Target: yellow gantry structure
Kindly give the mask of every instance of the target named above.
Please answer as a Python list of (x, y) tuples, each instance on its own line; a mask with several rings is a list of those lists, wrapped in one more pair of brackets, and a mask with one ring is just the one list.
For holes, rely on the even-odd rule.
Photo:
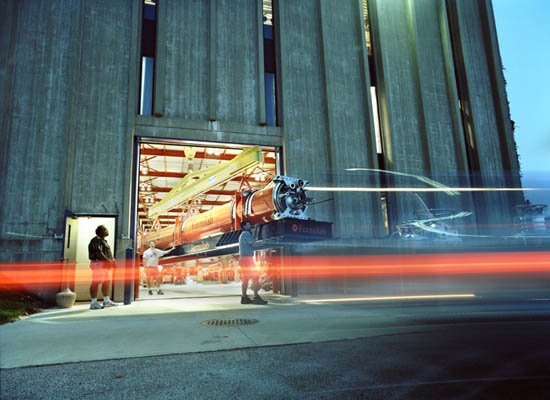
[(171, 209), (177, 207), (203, 193), (213, 188), (230, 180), (246, 171), (254, 168), (264, 162), (263, 152), (259, 146), (254, 146), (240, 154), (232, 160), (198, 171), (187, 174), (161, 201), (148, 209), (148, 218), (154, 218)]

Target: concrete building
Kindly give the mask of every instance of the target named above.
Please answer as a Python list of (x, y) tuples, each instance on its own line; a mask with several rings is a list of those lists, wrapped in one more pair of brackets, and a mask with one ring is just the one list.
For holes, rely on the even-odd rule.
[[(1, 157), (0, 261), (54, 261), (67, 257), (68, 221), (79, 217), (113, 219), (111, 238), (119, 259), (135, 244), (140, 199), (139, 153), (143, 143), (219, 147), (260, 145), (277, 155), (276, 172), (308, 180), (313, 187), (387, 187), (418, 186), (418, 180), (406, 176), (372, 171), (377, 169), (425, 177), (451, 187), (520, 187), (519, 171), (492, 8), (491, 0), (250, 0), (130, 0), (108, 1), (39, 0), (27, 1), (3, 0), (0, 29), (0, 91)], [(311, 218), (333, 222), (334, 239), (366, 241), (389, 235), (419, 207), (416, 197), (398, 193), (321, 191), (314, 197), (325, 201), (309, 208)], [(473, 211), (471, 223), (480, 226), (507, 223), (511, 209), (522, 197), (499, 192), (452, 195), (441, 193), (425, 194), (421, 200), (430, 207)]]

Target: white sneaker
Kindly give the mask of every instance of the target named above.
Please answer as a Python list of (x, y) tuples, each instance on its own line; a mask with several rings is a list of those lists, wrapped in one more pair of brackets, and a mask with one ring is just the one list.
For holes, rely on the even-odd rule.
[(100, 304), (96, 302), (97, 303), (93, 303), (90, 305), (90, 309), (93, 310), (102, 309), (105, 307)]
[(104, 301), (103, 306), (106, 307), (113, 307), (118, 306), (118, 304), (110, 300), (107, 302)]

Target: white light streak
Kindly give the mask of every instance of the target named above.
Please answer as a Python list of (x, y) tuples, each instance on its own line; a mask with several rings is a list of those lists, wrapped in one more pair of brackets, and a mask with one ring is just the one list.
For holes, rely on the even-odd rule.
[(428, 299), (433, 299), (466, 298), (472, 298), (476, 297), (475, 294), (449, 294), (445, 295), (422, 295), (400, 296), (369, 297), (357, 298), (349, 298), (327, 299), (301, 300), (301, 302), (306, 303), (329, 302), (345, 302), (368, 301), (375, 301), (398, 300), (405, 300)]
[(504, 191), (508, 192), (523, 191), (548, 191), (550, 188), (422, 188), (418, 187), (400, 188), (385, 188), (363, 187), (307, 187), (307, 191), (316, 191), (339, 192), (341, 191), (346, 192), (447, 192), (451, 191), (456, 192), (470, 192), (493, 191)]
[(423, 176), (394, 171), (382, 170), (383, 169), (360, 168), (347, 168), (346, 171), (356, 171), (375, 172), (379, 173), (379, 172), (392, 175), (401, 176), (411, 177), (416, 179), (432, 187), (437, 188), (444, 188), (447, 194), (452, 196), (460, 194), (456, 191), (452, 191), (449, 187), (438, 182)]

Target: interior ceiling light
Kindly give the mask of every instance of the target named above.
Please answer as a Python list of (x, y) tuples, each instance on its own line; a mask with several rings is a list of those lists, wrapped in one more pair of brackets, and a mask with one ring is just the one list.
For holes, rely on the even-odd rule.
[(184, 153), (186, 158), (191, 161), (192, 160), (194, 159), (196, 154), (197, 150), (195, 147), (191, 146), (184, 146)]

